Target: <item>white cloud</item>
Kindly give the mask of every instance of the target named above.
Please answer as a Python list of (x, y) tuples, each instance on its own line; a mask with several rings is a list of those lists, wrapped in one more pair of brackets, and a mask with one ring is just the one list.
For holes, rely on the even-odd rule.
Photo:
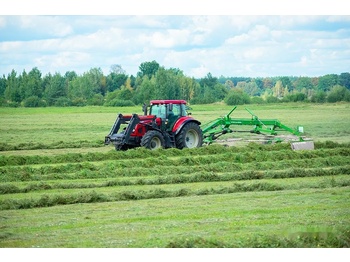
[(34, 30), (56, 37), (63, 37), (69, 35), (73, 32), (73, 28), (60, 17), (53, 16), (20, 16), (19, 19), (19, 23), (20, 27), (26, 30)]
[(6, 21), (5, 17), (0, 16), (0, 28), (2, 28), (6, 26)]
[(247, 34), (244, 34), (240, 35), (234, 36), (225, 40), (225, 44), (230, 45), (239, 45), (247, 42), (250, 38), (251, 37)]
[[(78, 66), (82, 64), (87, 64), (91, 62), (91, 57), (89, 54), (80, 52), (59, 52), (59, 53), (51, 55), (46, 55), (40, 56), (34, 59), (35, 64), (37, 64), (39, 68), (44, 67), (53, 68), (51, 69), (57, 68), (62, 69), (74, 67)], [(68, 69), (64, 71), (69, 71)]]
[(143, 34), (139, 37), (140, 41), (147, 45), (147, 44), (151, 46), (151, 47), (160, 48), (176, 48), (183, 45), (188, 44), (189, 40), (190, 32), (187, 30), (179, 30), (169, 29), (171, 30), (166, 30), (161, 32), (157, 31), (153, 33), (150, 35)]
[(202, 64), (197, 67), (192, 68), (189, 73), (194, 76), (197, 77), (203, 77), (207, 75), (210, 70), (204, 65)]
[(257, 25), (249, 32), (253, 39), (254, 40), (262, 40), (269, 39), (270, 37), (270, 33), (271, 29), (268, 27), (264, 25)]
[(247, 50), (243, 52), (243, 59), (246, 59), (251, 61), (253, 60), (257, 60), (265, 56), (266, 52), (266, 50), (260, 47), (256, 47)]
[(330, 17), (326, 18), (326, 21), (333, 22), (350, 22), (350, 15), (343, 16), (331, 15), (333, 16), (328, 16)]
[(16, 50), (20, 50), (23, 45), (23, 43), (19, 41), (13, 41), (11, 42), (0, 42), (0, 52), (3, 53), (8, 53), (12, 52)]
[(165, 68), (176, 67), (193, 77), (203, 77), (209, 72), (217, 76), (262, 76), (312, 74), (320, 75), (333, 72), (340, 73), (348, 70), (350, 46), (350, 20), (346, 17), (304, 16), (91, 16), (60, 16), (56, 17), (46, 16), (33, 16), (17, 17), (0, 17), (0, 33), (15, 29), (20, 33), (27, 32), (26, 41), (0, 40), (0, 74), (7, 74), (10, 67), (21, 70), (21, 56), (25, 60), (23, 66), (36, 66), (44, 72), (59, 70), (63, 73), (72, 70), (87, 71), (92, 67), (101, 67), (107, 74), (111, 64), (120, 64), (128, 74), (136, 74), (139, 66), (142, 62), (155, 60)]

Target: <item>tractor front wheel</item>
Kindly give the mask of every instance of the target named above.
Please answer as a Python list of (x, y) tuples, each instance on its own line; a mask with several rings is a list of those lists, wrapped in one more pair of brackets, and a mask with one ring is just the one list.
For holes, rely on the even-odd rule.
[(194, 122), (188, 122), (182, 129), (176, 137), (176, 147), (180, 149), (187, 148), (191, 148), (200, 147), (202, 146), (203, 138), (202, 131), (199, 126), (199, 125)]
[(160, 148), (164, 148), (165, 142), (163, 135), (159, 132), (154, 130), (150, 130), (152, 131), (149, 131), (142, 137), (141, 142), (141, 146), (152, 150)]

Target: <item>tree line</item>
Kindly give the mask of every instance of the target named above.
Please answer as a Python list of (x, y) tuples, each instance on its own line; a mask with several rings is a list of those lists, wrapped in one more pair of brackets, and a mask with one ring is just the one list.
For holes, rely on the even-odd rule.
[(223, 101), (229, 105), (236, 105), (254, 103), (268, 103), (304, 101), (318, 103), (345, 101), (350, 101), (350, 73), (346, 72), (339, 74), (328, 74), (320, 77), (288, 76), (257, 78), (245, 77), (216, 77), (209, 73), (204, 77), (199, 79), (186, 76), (179, 68), (165, 68), (155, 61), (141, 63), (136, 76), (126, 74), (121, 65), (112, 65), (108, 75), (104, 75), (100, 68), (92, 68), (79, 76), (75, 71), (68, 71), (63, 75), (58, 73), (42, 75), (41, 71), (35, 66), (28, 74), (25, 70), (19, 74), (13, 69), (7, 76), (3, 75), (0, 79), (0, 106), (16, 107), (21, 106), (27, 107), (64, 106), (84, 106), (88, 105), (105, 106), (131, 106), (146, 103), (153, 99), (184, 99), (193, 104), (205, 104)]

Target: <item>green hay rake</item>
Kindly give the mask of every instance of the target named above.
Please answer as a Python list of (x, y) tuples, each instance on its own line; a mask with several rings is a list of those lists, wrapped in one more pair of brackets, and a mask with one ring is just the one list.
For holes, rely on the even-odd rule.
[[(255, 134), (262, 134), (267, 138), (266, 143), (278, 143), (287, 140), (285, 137), (278, 136), (282, 131), (287, 132), (293, 135), (292, 141), (289, 141), (293, 150), (314, 150), (314, 143), (311, 139), (306, 139), (303, 137), (304, 129), (302, 126), (299, 126), (295, 129), (289, 127), (283, 124), (277, 119), (261, 119), (252, 112), (247, 108), (244, 108), (251, 114), (252, 118), (251, 119), (241, 118), (231, 118), (230, 115), (237, 107), (236, 105), (228, 114), (222, 117), (216, 119), (208, 123), (201, 126), (203, 134), (203, 143), (207, 144), (211, 144), (221, 136), (225, 134), (236, 132), (247, 132)], [(252, 129), (248, 130), (232, 130), (230, 127), (232, 126), (252, 126)]]

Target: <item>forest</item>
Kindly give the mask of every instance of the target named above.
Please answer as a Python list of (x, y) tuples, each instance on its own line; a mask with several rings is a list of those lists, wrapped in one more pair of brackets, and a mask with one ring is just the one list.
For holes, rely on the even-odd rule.
[(204, 77), (197, 79), (185, 75), (183, 71), (177, 68), (166, 68), (154, 60), (141, 63), (136, 76), (127, 74), (120, 64), (111, 65), (109, 74), (105, 76), (100, 68), (92, 68), (87, 72), (79, 75), (74, 71), (68, 71), (63, 75), (57, 72), (53, 74), (49, 73), (45, 75), (36, 67), (27, 72), (23, 70), (22, 74), (12, 70), (7, 76), (3, 75), (0, 79), (0, 107), (42, 107), (53, 106), (57, 107), (76, 106), (131, 106), (146, 103), (153, 99), (185, 99), (191, 104), (209, 104), (223, 101), (228, 105), (255, 104), (286, 102), (332, 103), (342, 101), (350, 102), (350, 73), (346, 72), (339, 74), (329, 74), (317, 77), (299, 76), (249, 77), (231, 77), (221, 76), (217, 77), (209, 73)]

